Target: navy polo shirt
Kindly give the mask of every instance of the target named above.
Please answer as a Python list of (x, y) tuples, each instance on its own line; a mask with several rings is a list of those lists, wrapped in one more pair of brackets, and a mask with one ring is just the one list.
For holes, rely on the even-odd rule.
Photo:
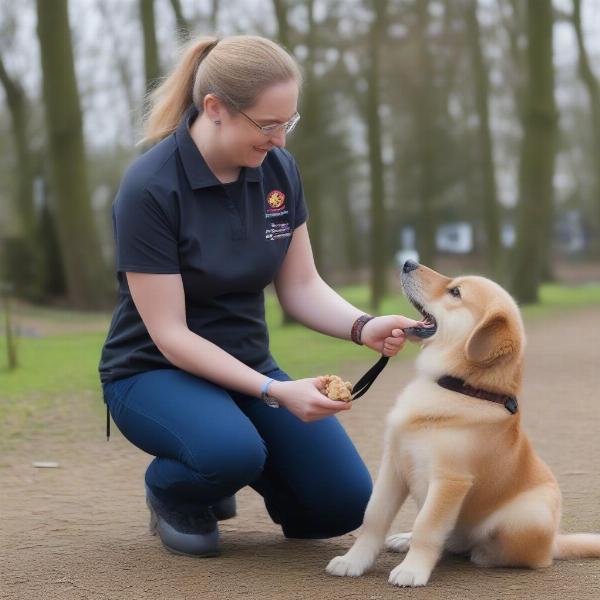
[(294, 229), (306, 221), (307, 213), (300, 176), (295, 161), (286, 149), (272, 148), (259, 168), (242, 168), (237, 182), (222, 185), (210, 170), (190, 135), (189, 126), (199, 113), (191, 106), (177, 130), (135, 160), (127, 170), (112, 207), (113, 227), (116, 245), (116, 265), (118, 284), (118, 301), (103, 349), (99, 368), (101, 381), (105, 383), (153, 369), (174, 368), (153, 342), (134, 304), (127, 283), (125, 272), (168, 274), (180, 273), (183, 282), (187, 324), (190, 330), (214, 343), (250, 367), (262, 373), (278, 367), (270, 353), (264, 306), (264, 288), (273, 281), (289, 247)]

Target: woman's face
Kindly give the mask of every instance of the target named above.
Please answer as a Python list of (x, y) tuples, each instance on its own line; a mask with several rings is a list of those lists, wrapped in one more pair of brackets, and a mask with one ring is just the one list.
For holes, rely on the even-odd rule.
[(261, 165), (266, 156), (268, 151), (275, 147), (284, 147), (286, 142), (286, 134), (283, 128), (278, 129), (267, 137), (250, 119), (260, 126), (266, 126), (285, 123), (291, 119), (297, 111), (297, 107), (299, 91), (297, 82), (292, 80), (272, 85), (259, 95), (254, 105), (244, 110), (244, 114), (234, 110), (222, 113), (221, 137), (222, 149), (226, 154), (233, 165), (251, 167), (257, 167)]

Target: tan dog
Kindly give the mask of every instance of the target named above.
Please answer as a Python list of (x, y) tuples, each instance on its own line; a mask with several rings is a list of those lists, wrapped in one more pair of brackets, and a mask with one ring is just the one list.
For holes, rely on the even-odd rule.
[(408, 554), (389, 576), (390, 583), (400, 586), (425, 586), (443, 550), (470, 555), (471, 561), (480, 566), (547, 567), (554, 559), (600, 557), (600, 535), (586, 534), (558, 535), (562, 499), (556, 479), (546, 464), (537, 456), (521, 428), (516, 398), (521, 389), (524, 331), (518, 307), (506, 291), (490, 280), (475, 276), (449, 278), (409, 260), (403, 267), (402, 284), (407, 297), (425, 318), (426, 327), (409, 332), (423, 339), (424, 348), (417, 361), (417, 376), (403, 391), (388, 417), (381, 466), (362, 527), (352, 548), (343, 556), (336, 557), (327, 565), (327, 573), (340, 576), (360, 576), (373, 565), (394, 517), (410, 493), (419, 508), (412, 532), (387, 537), (387, 548)]

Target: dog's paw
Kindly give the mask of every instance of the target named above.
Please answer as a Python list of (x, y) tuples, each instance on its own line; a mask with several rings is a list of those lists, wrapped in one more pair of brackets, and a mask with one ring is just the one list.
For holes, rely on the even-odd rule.
[(333, 558), (329, 563), (326, 568), (327, 573), (337, 576), (343, 576), (358, 577), (364, 574), (367, 569), (371, 566), (368, 562), (363, 560), (349, 559), (347, 553), (346, 555)]
[(398, 552), (408, 552), (410, 546), (410, 542), (412, 535), (411, 531), (407, 533), (401, 533), (389, 536), (386, 540), (386, 548), (393, 551)]
[(430, 571), (426, 569), (406, 566), (402, 563), (392, 570), (389, 577), (389, 583), (402, 587), (417, 587), (426, 585), (430, 576)]

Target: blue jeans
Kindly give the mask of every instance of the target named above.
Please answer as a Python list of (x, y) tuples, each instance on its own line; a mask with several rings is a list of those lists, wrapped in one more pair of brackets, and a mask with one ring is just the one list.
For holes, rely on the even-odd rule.
[[(341, 535), (360, 527), (372, 489), (372, 481), (367, 469), (337, 418), (332, 416), (310, 423), (303, 422), (285, 408), (274, 409), (265, 405), (260, 399), (222, 388), (208, 381), (178, 369), (157, 369), (103, 385), (104, 397), (114, 422), (126, 438), (137, 447), (156, 457), (146, 469), (145, 480), (151, 491), (177, 510), (200, 505), (210, 505), (248, 485), (263, 496), (267, 510), (274, 522), (280, 524), (286, 538), (327, 538)], [(283, 370), (277, 369), (265, 375), (282, 381), (291, 379)]]

